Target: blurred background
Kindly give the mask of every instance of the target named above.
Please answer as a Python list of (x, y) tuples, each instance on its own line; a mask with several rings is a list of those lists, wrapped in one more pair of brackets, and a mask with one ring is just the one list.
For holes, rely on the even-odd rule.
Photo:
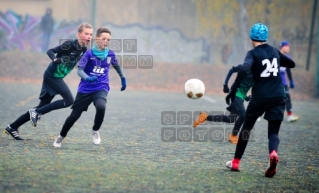
[[(290, 42), (291, 49), (290, 54), (297, 65), (291, 72), (295, 81), (295, 89), (291, 93), (295, 99), (305, 100), (315, 97), (319, 97), (319, 56), (317, 48), (319, 44), (319, 13), (317, 0), (173, 0), (159, 0), (155, 1), (147, 0), (66, 0), (0, 0), (0, 68), (0, 81), (12, 81), (24, 83), (41, 83), (43, 73), (50, 61), (45, 52), (46, 48), (42, 45), (45, 38), (43, 25), (41, 21), (47, 11), (51, 10), (52, 25), (49, 16), (45, 23), (49, 32), (48, 48), (58, 46), (61, 39), (76, 38), (77, 26), (84, 21), (93, 25), (95, 30), (99, 27), (107, 27), (111, 30), (113, 39), (135, 39), (137, 43), (137, 51), (133, 53), (118, 52), (118, 56), (131, 55), (152, 55), (153, 63), (152, 69), (127, 69), (123, 66), (126, 75), (128, 79), (128, 89), (175, 92), (182, 92), (186, 81), (191, 78), (199, 78), (205, 83), (207, 92), (211, 94), (222, 94), (222, 87), (225, 76), (230, 68), (243, 62), (246, 52), (252, 49), (249, 37), (249, 30), (254, 23), (261, 22), (267, 25), (269, 29), (269, 44), (278, 48), (281, 41), (286, 40)], [(78, 85), (79, 79), (74, 71), (66, 80), (71, 84)], [(112, 87), (120, 86), (120, 82), (117, 73), (111, 72)]]

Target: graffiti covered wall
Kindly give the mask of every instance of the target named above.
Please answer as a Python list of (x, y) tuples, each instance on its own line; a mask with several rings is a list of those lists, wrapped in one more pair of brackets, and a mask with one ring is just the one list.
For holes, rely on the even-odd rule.
[[(310, 29), (312, 1), (290, 0), (273, 1), (269, 0), (225, 0), (221, 1), (199, 0), (178, 0), (174, 1), (166, 0), (153, 1), (143, 0), (134, 0), (130, 1), (120, 0), (115, 4), (110, 0), (96, 0), (96, 8), (92, 10), (92, 0), (80, 0), (79, 6), (74, 0), (68, 1), (68, 6), (62, 6), (59, 1), (47, 0), (46, 6), (52, 7), (56, 23), (50, 45), (56, 45), (59, 39), (74, 38), (78, 24), (83, 21), (88, 22), (95, 21), (95, 26), (105, 26), (110, 28), (112, 32), (112, 38), (124, 39), (126, 38), (137, 39), (138, 45), (138, 54), (148, 54), (154, 56), (154, 61), (173, 63), (207, 63), (215, 65), (235, 65), (242, 62), (245, 54), (251, 47), (248, 35), (251, 25), (257, 22), (262, 22), (268, 25), (270, 31), (268, 43), (274, 46), (278, 46), (280, 41), (284, 39), (291, 42), (291, 55), (301, 68), (306, 60), (307, 51)], [(12, 6), (13, 11), (1, 9), (0, 22), (0, 49), (15, 49), (40, 51), (41, 33), (38, 26), (43, 10), (35, 11), (26, 14), (19, 13), (20, 9), (15, 9), (17, 3), (25, 5), (24, 13), (28, 10), (27, 1), (18, 0), (7, 2), (3, 8)], [(311, 66), (314, 66), (315, 47), (314, 46)], [(95, 10), (94, 15), (90, 12)], [(317, 37), (317, 30), (314, 37)]]
[[(15, 50), (30, 51), (34, 51), (41, 52), (42, 33), (40, 29), (40, 24), (41, 18), (28, 15), (22, 16), (17, 14), (10, 10), (4, 13), (0, 13), (0, 50)], [(54, 28), (54, 32), (51, 38), (50, 46), (54, 46), (58, 45), (59, 39), (66, 39), (75, 38), (77, 29), (79, 22), (56, 22)]]

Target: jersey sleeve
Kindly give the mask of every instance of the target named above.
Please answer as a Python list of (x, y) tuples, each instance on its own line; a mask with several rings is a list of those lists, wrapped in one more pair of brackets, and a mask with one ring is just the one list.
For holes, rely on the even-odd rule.
[(278, 50), (280, 58), (280, 65), (287, 68), (294, 68), (295, 66), (295, 62), (283, 54)]
[(240, 71), (242, 67), (242, 65), (240, 64), (236, 66), (233, 66), (232, 68), (232, 72), (236, 73)]
[(231, 68), (226, 76), (224, 83), (224, 85), (228, 85), (228, 82), (233, 73), (233, 68)]
[(237, 72), (237, 75), (235, 80), (232, 86), (231, 85), (231, 90), (235, 91), (240, 85), (245, 78), (246, 78), (250, 71), (253, 63), (254, 61), (254, 59), (251, 51), (250, 51), (248, 52), (247, 52), (246, 56), (242, 65), (238, 65), (236, 68)]
[(50, 49), (47, 52), (47, 54), (52, 61), (55, 59), (56, 59), (55, 53), (56, 54), (61, 53), (71, 49), (71, 43), (73, 43), (69, 40), (66, 41), (60, 45)]
[(114, 66), (118, 66), (119, 64), (115, 54), (114, 52), (111, 56), (111, 64)]
[(125, 76), (118, 61), (114, 52), (113, 51), (110, 53), (111, 59), (111, 64), (116, 71), (119, 75), (121, 78), (125, 78)]
[(247, 65), (251, 67), (252, 67), (252, 65), (254, 61), (254, 59), (251, 51), (249, 51), (248, 53), (247, 51), (246, 57), (245, 57), (243, 65)]
[(77, 65), (79, 67), (83, 69), (85, 69), (86, 66), (90, 58), (89, 53), (87, 50), (82, 56)]
[(286, 71), (289, 81), (292, 81), (293, 79), (292, 75), (291, 70), (290, 68), (286, 68)]

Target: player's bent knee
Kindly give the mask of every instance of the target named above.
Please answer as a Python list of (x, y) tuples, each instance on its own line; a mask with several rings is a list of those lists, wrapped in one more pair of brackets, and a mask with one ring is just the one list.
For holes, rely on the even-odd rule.
[(69, 107), (73, 104), (74, 100), (73, 97), (72, 99), (64, 100), (65, 107)]

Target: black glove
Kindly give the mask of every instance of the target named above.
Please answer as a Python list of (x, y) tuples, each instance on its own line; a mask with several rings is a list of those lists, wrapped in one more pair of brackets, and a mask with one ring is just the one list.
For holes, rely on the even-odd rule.
[(251, 95), (245, 97), (245, 101), (249, 102), (251, 99)]
[(230, 101), (231, 102), (234, 100), (235, 94), (237, 92), (230, 90), (229, 94), (227, 95), (225, 99), (227, 104), (230, 105)]
[(54, 64), (59, 64), (63, 63), (63, 62), (62, 58), (57, 58), (54, 62)]
[(226, 85), (223, 85), (223, 92), (225, 93), (229, 93), (229, 89), (228, 85), (224, 84)]

